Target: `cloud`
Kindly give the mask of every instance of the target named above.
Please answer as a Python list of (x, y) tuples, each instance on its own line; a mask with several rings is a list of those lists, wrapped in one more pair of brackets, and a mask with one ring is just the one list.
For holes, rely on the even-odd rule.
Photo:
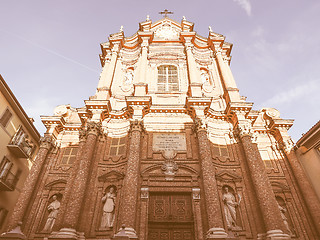
[(305, 82), (300, 85), (298, 85), (292, 88), (279, 93), (267, 100), (259, 106), (263, 107), (277, 105), (287, 103), (291, 103), (299, 99), (304, 98), (304, 100), (308, 100), (309, 96), (310, 97), (314, 95), (310, 94), (320, 88), (320, 85), (318, 80), (311, 80), (313, 81)]
[(239, 7), (242, 7), (246, 12), (248, 16), (251, 16), (251, 4), (249, 0), (232, 0), (235, 2), (241, 6)]

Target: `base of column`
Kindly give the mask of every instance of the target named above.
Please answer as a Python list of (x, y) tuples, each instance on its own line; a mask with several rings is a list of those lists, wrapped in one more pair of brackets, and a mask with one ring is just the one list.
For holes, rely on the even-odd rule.
[(56, 232), (52, 232), (48, 238), (48, 240), (62, 240), (60, 239), (67, 240), (85, 240), (85, 238), (84, 233), (77, 232), (75, 229), (69, 228), (61, 228), (60, 231)]
[(133, 228), (122, 226), (123, 227), (119, 230), (117, 234), (115, 234), (113, 239), (118, 240), (125, 240), (134, 239), (138, 239), (138, 237), (135, 230)]
[(206, 238), (207, 240), (212, 239), (218, 240), (222, 239), (220, 240), (228, 239), (228, 235), (224, 229), (222, 228), (211, 228), (207, 233)]
[(258, 234), (257, 239), (258, 240), (286, 240), (291, 239), (291, 236), (287, 234), (283, 233), (283, 231), (279, 230), (271, 230), (269, 231), (265, 234)]
[(19, 222), (16, 228), (15, 228), (8, 232), (5, 232), (0, 235), (0, 239), (7, 240), (24, 240), (28, 238), (23, 234), (23, 232), (21, 231), (21, 227), (22, 223), (20, 222)]

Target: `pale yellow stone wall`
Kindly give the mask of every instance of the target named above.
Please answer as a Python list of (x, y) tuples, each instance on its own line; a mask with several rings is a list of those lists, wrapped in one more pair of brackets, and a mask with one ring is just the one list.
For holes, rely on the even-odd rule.
[[(3, 85), (2, 79), (1, 78), (0, 99), (0, 118), (8, 107), (12, 115), (6, 127), (3, 127), (0, 123), (0, 161), (2, 161), (4, 157), (8, 158), (13, 164), (10, 171), (15, 174), (19, 170), (23, 171), (22, 172), (15, 188), (13, 191), (6, 191), (0, 190), (0, 207), (5, 208), (8, 212), (7, 216), (4, 222), (0, 228), (0, 232), (4, 231), (4, 226), (6, 225), (8, 218), (11, 214), (23, 186), (25, 180), (32, 166), (34, 159), (39, 148), (39, 133), (37, 132), (38, 137), (36, 139), (31, 136), (35, 134), (31, 134), (30, 129), (26, 126), (18, 115), (19, 109), (17, 108), (17, 104), (13, 104), (11, 100), (7, 99), (7, 95), (4, 94), (4, 92), (9, 93), (8, 89)], [(18, 130), (21, 125), (31, 141), (36, 145), (36, 149), (32, 156), (33, 157), (29, 159), (23, 158), (17, 158), (7, 147), (12, 138)]]

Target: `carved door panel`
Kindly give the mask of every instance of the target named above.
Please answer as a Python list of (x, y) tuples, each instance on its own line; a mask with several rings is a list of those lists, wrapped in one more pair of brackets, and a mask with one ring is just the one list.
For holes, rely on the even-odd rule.
[(154, 222), (192, 222), (193, 220), (192, 212), (191, 197), (189, 194), (172, 194), (168, 195), (162, 194), (153, 194), (150, 196), (149, 215), (149, 221)]
[(164, 223), (160, 224), (149, 224), (149, 234), (148, 240), (194, 240), (193, 231), (193, 224), (175, 224)]
[(193, 220), (191, 200), (191, 194), (163, 193), (156, 193), (150, 194), (149, 207), (149, 215), (148, 240), (194, 240), (193, 225)]

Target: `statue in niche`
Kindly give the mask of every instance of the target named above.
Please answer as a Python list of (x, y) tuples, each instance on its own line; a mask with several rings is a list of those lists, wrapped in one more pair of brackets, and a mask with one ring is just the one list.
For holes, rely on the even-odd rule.
[(43, 232), (51, 232), (58, 214), (58, 213), (60, 206), (60, 202), (58, 200), (56, 195), (53, 195), (52, 197), (53, 201), (49, 204), (47, 208), (49, 212), (49, 214), (47, 218), (46, 223), (43, 229)]
[(223, 194), (222, 199), (224, 203), (224, 211), (228, 229), (238, 229), (239, 227), (236, 223), (237, 218), (236, 211), (236, 207), (238, 207), (240, 203), (241, 199), (240, 194), (239, 197), (239, 202), (236, 202), (236, 200), (234, 194), (230, 192), (228, 187), (226, 186), (222, 189), (224, 189), (224, 193)]
[(103, 214), (101, 220), (100, 229), (104, 229), (113, 227), (115, 215), (115, 203), (116, 197), (115, 188), (116, 187), (112, 186), (108, 189), (110, 190), (102, 197), (102, 202), (104, 203), (103, 208)]
[(289, 226), (288, 221), (288, 220), (285, 214), (287, 211), (285, 207), (282, 207), (278, 202), (278, 207), (280, 211), (282, 219), (283, 219), (284, 224), (286, 227), (290, 235), (292, 235), (292, 233)]

